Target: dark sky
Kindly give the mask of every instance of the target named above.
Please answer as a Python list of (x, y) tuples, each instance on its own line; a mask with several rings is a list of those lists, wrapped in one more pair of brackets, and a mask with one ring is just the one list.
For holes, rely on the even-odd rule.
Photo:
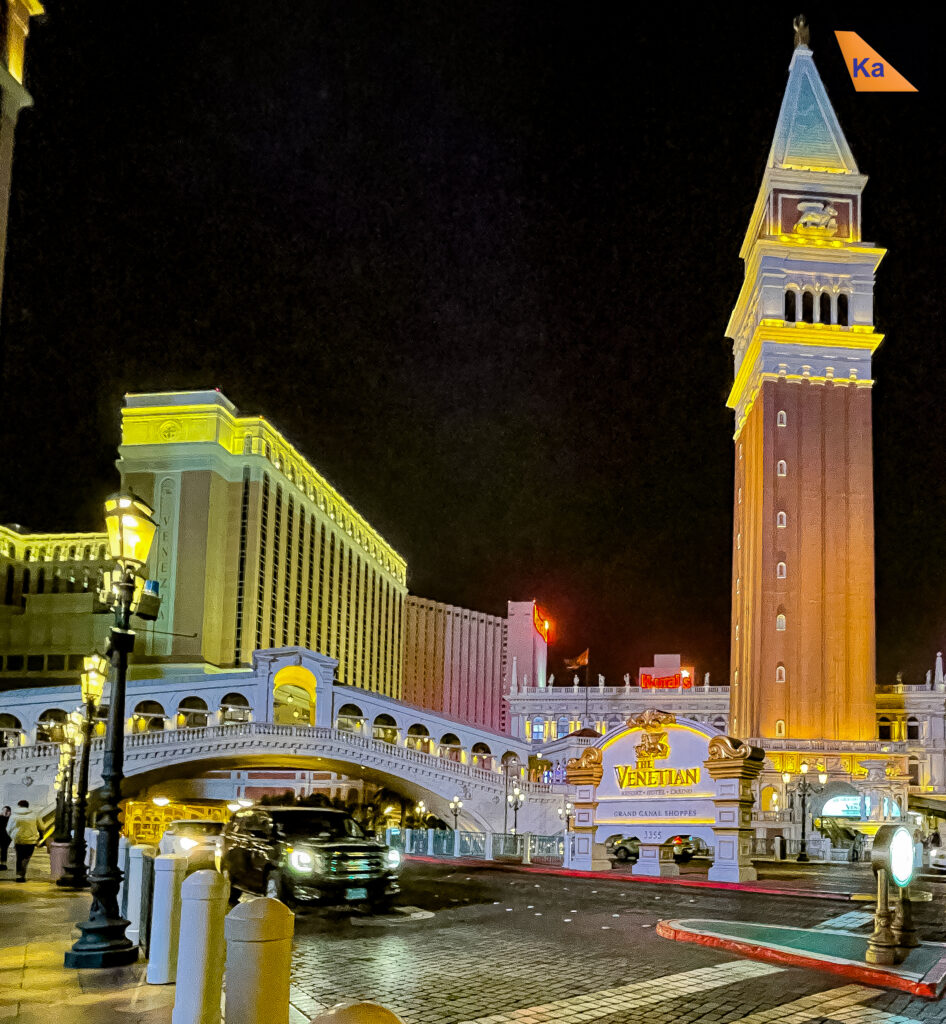
[[(657, 651), (678, 651), (721, 683), (728, 673), (732, 476), (731, 351), (723, 333), (744, 272), (737, 255), (769, 150), (792, 50), (792, 7), (764, 4), (749, 9), (577, 2), (248, 3), (72, 4), (49, 2), (49, 16), (32, 33), (27, 72), (36, 107), (21, 116), (16, 145), (3, 315), (0, 519), (43, 529), (98, 529), (101, 498), (115, 487), (120, 398), (125, 391), (218, 386), (246, 412), (267, 415), (408, 560), (412, 593), (499, 613), (508, 598), (539, 598), (557, 624), (551, 666), (590, 645), (593, 673), (635, 671)], [(868, 174), (864, 235), (891, 250), (878, 271), (876, 321), (887, 337), (874, 362), (878, 654), (880, 678), (922, 675), (946, 637), (946, 377), (942, 339), (943, 251), (942, 19), (898, 10), (874, 20), (849, 5), (808, 7), (815, 58), (860, 168)], [(920, 89), (919, 95), (855, 94), (832, 31), (853, 28)]]

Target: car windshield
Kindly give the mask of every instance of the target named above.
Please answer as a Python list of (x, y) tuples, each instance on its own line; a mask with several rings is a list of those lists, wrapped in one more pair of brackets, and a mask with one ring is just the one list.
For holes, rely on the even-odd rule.
[(298, 811), (272, 812), (272, 817), (277, 826), (284, 834), (294, 836), (304, 836), (310, 838), (364, 838), (364, 833), (358, 824), (348, 815), (324, 813), (317, 810), (302, 810)]
[(221, 834), (223, 827), (223, 823), (219, 822), (196, 820), (173, 821), (171, 828), (176, 834), (186, 836), (203, 836)]

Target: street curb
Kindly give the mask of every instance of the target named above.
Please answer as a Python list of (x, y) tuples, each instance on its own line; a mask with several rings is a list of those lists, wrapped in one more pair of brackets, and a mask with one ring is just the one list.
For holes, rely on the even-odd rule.
[(812, 954), (791, 953), (781, 949), (753, 943), (745, 940), (725, 938), (683, 928), (677, 920), (660, 920), (656, 926), (656, 933), (665, 939), (702, 945), (748, 958), (783, 966), (817, 970), (839, 975), (857, 983), (892, 989), (931, 1000), (939, 999), (946, 985), (946, 956), (942, 957), (921, 980), (915, 981), (879, 966), (822, 959)]
[(616, 875), (612, 872), (576, 870), (493, 860), (489, 861), (469, 858), (445, 859), (414, 854), (405, 856), (405, 860), (436, 864), (452, 864), (465, 868), (497, 868), (524, 873), (545, 874), (562, 877), (602, 880), (623, 884), (652, 884), (740, 892), (744, 893), (850, 902), (852, 894), (817, 890), (793, 890), (742, 883), (714, 882), (708, 880), (624, 875)]

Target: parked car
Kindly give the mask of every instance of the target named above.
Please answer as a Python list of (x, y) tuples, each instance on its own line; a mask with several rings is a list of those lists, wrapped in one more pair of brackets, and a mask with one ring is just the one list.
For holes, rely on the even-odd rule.
[(946, 871), (946, 847), (942, 846), (931, 846), (928, 852), (929, 866), (932, 868)]
[(201, 819), (174, 820), (159, 841), (159, 853), (164, 854), (180, 854), (186, 856), (188, 861), (187, 869), (188, 873), (201, 868), (214, 868), (216, 863), (217, 847), (224, 826), (224, 822)]
[(399, 891), (397, 876), (401, 855), (365, 832), (348, 813), (335, 809), (283, 807), (253, 807), (236, 813), (223, 830), (217, 857), (217, 867), (230, 882), (232, 902), (238, 899), (241, 892), (278, 898), (290, 905), (298, 901), (324, 905), (365, 904), (376, 910), (386, 909)]
[[(618, 837), (606, 841), (606, 853), (610, 859), (623, 863), (638, 860), (640, 841), (635, 837), (626, 838)], [(674, 849), (673, 857), (677, 863), (686, 863), (695, 856), (703, 854), (707, 852), (706, 844), (696, 836), (677, 836), (669, 840), (673, 845)]]
[(610, 839), (606, 843), (606, 852), (609, 858), (616, 861), (624, 863), (637, 860), (639, 855), (639, 841), (635, 838), (619, 838)]

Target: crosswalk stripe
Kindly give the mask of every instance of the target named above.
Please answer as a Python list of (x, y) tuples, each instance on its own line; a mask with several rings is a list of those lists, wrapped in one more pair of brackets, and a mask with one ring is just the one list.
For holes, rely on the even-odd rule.
[(850, 911), (837, 917), (832, 918), (813, 926), (812, 930), (827, 931), (856, 929), (873, 920), (873, 914), (868, 911)]
[(572, 1012), (580, 1012), (582, 1020), (587, 1021), (604, 1018), (626, 1009), (639, 1010), (658, 1003), (697, 994), (712, 989), (781, 972), (783, 968), (751, 961), (736, 961), (705, 968), (701, 968), (577, 996), (572, 996), (536, 1006), (492, 1014), (472, 1020), (465, 1021), (460, 1024), (515, 1024), (525, 1019), (530, 1024), (553, 1024)]
[(763, 1011), (757, 1011), (729, 1024), (770, 1024), (774, 1021), (790, 1020), (794, 1024), (801, 1024), (805, 1021), (817, 1019), (829, 1019), (840, 1024), (853, 1024), (868, 1021), (872, 1024), (922, 1024), (913, 1018), (889, 1013), (881, 1010), (864, 1008), (862, 1004), (880, 994), (877, 989), (859, 985), (849, 985), (807, 996)]

